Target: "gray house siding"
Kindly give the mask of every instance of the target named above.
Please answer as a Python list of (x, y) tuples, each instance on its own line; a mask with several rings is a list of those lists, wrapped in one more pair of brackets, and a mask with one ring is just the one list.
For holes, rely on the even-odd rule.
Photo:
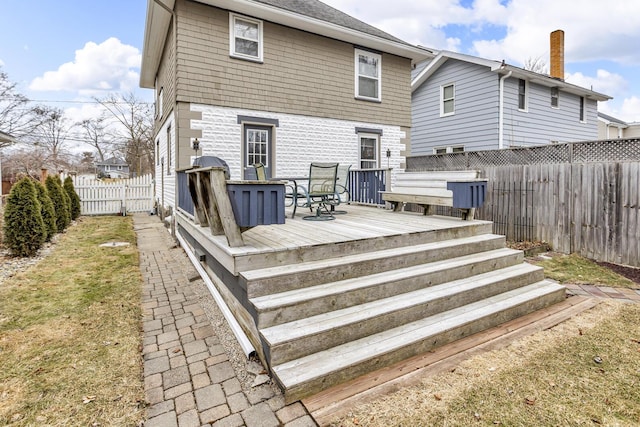
[[(465, 151), (496, 148), (498, 138), (498, 76), (487, 68), (475, 64), (449, 59), (426, 81), (412, 94), (412, 118), (411, 155), (432, 154), (435, 147), (456, 146), (464, 146)], [(451, 83), (455, 85), (455, 112), (452, 116), (440, 117), (440, 86)]]
[[(597, 133), (597, 101), (586, 99), (585, 110), (586, 122), (580, 122), (580, 96), (561, 91), (560, 90), (558, 108), (551, 107), (551, 99), (550, 88), (534, 84), (529, 84), (528, 91), (528, 107), (527, 111), (518, 110), (518, 79), (510, 78), (505, 81), (504, 130), (504, 148), (543, 145), (556, 142), (572, 142), (596, 139)], [(498, 148), (497, 143), (491, 148)]]

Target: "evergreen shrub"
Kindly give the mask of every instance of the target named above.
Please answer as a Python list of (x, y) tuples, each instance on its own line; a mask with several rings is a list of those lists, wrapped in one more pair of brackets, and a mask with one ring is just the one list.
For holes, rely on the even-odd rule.
[(24, 257), (34, 256), (45, 241), (47, 233), (41, 212), (41, 206), (37, 196), (37, 192), (32, 179), (28, 177), (24, 177), (13, 186), (8, 197), (4, 214), (4, 241), (5, 245), (13, 255)]

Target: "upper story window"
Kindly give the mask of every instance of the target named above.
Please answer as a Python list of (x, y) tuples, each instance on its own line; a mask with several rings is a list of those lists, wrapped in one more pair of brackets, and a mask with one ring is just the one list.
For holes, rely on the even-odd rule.
[(355, 49), (355, 97), (361, 99), (377, 101), (381, 101), (381, 55), (359, 49)]
[(455, 84), (449, 84), (441, 86), (441, 90), (440, 117), (444, 116), (453, 115), (455, 112)]
[(523, 79), (519, 79), (518, 92), (518, 109), (522, 111), (527, 111), (528, 107), (528, 82)]
[(262, 62), (263, 58), (263, 26), (261, 21), (237, 15), (230, 13), (230, 55), (233, 57), (255, 61)]
[(579, 107), (580, 109), (579, 113), (580, 117), (580, 122), (586, 123), (586, 101), (585, 97), (580, 97), (580, 103)]
[(550, 89), (551, 101), (551, 106), (555, 108), (559, 108), (559, 91), (557, 87), (553, 87)]

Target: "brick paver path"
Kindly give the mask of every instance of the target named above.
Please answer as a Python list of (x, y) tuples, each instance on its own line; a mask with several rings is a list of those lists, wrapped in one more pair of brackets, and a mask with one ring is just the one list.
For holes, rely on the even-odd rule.
[(142, 295), (144, 376), (146, 399), (149, 405), (145, 427), (191, 427), (208, 426), (315, 427), (316, 423), (299, 402), (285, 407), (282, 394), (274, 392), (273, 387), (263, 386), (244, 392), (232, 365), (207, 315), (198, 302), (188, 278), (196, 275), (195, 269), (185, 271), (185, 254), (174, 242), (156, 216), (134, 215), (134, 226), (137, 234), (142, 276), (144, 282)]

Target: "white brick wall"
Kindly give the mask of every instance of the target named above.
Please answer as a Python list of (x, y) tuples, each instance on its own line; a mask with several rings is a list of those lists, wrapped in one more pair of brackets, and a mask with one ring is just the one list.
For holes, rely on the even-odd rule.
[(352, 164), (354, 168), (358, 168), (358, 140), (354, 128), (382, 129), (383, 134), (380, 140), (380, 167), (387, 167), (386, 150), (391, 149), (392, 154), (388, 165), (397, 171), (405, 158), (399, 154), (405, 150), (405, 144), (401, 140), (406, 136), (399, 126), (390, 126), (373, 123), (357, 122), (296, 115), (227, 108), (198, 104), (191, 104), (191, 111), (202, 112), (202, 120), (191, 120), (191, 129), (203, 131), (200, 139), (201, 155), (217, 156), (225, 160), (230, 167), (232, 179), (241, 179), (242, 125), (237, 123), (237, 117), (241, 115), (279, 120), (279, 125), (274, 131), (275, 167), (275, 176), (296, 176), (308, 174), (309, 162), (338, 162), (344, 164)]

